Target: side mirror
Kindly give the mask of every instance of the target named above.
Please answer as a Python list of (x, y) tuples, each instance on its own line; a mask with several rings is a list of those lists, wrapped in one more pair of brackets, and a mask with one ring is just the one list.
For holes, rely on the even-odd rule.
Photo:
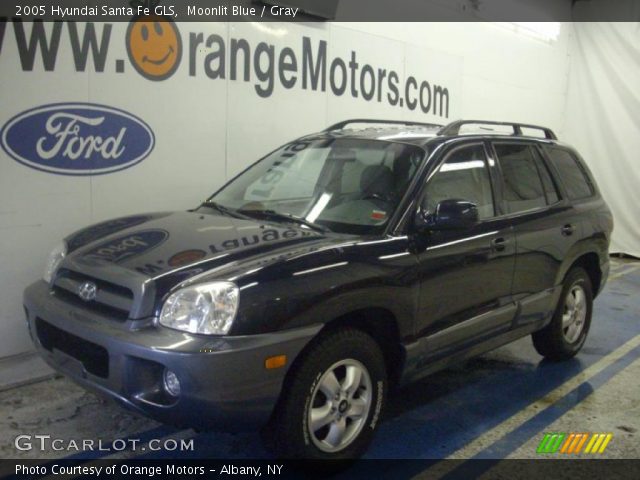
[(416, 225), (419, 231), (431, 231), (454, 230), (469, 229), (479, 222), (478, 210), (476, 204), (465, 200), (457, 199), (446, 199), (437, 204), (434, 214), (425, 212), (421, 209), (416, 213)]

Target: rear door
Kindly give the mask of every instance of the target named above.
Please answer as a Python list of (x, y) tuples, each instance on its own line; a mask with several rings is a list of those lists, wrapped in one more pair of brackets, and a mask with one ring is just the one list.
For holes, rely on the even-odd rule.
[(549, 167), (537, 145), (533, 142), (519, 141), (496, 141), (491, 141), (502, 179), (499, 187), (500, 209), (513, 226), (516, 240), (516, 256), (512, 292), (515, 301), (520, 302), (521, 308), (515, 327), (543, 322), (555, 307), (554, 294), (557, 274), (563, 260), (579, 234), (573, 210), (569, 203), (561, 198), (560, 191), (550, 172)]

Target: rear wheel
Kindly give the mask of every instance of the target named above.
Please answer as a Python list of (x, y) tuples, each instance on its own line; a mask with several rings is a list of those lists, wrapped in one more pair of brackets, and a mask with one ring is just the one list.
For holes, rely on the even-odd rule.
[(567, 275), (564, 282), (561, 297), (553, 318), (549, 325), (532, 335), (534, 346), (539, 353), (550, 360), (564, 360), (575, 356), (582, 347), (585, 341), (590, 327), (593, 302), (592, 286), (588, 275), (585, 270), (579, 267), (574, 267)]
[(293, 368), (285, 385), (282, 397), (275, 409), (273, 417), (265, 432), (269, 438), (267, 443), (278, 456), (288, 458), (334, 459), (358, 458), (365, 451), (372, 439), (380, 417), (386, 391), (386, 373), (383, 355), (377, 343), (365, 333), (354, 329), (347, 329), (329, 334), (313, 345)]

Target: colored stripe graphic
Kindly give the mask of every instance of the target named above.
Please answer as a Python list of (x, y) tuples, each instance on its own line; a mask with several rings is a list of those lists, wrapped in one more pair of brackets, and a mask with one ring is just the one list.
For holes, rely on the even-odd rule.
[(537, 450), (537, 453), (550, 454), (556, 452), (562, 443), (566, 435), (565, 433), (548, 433), (544, 435), (544, 436)]
[(585, 443), (589, 436), (590, 435), (586, 433), (582, 433), (584, 434), (581, 434), (581, 438), (579, 442), (576, 447), (576, 450), (573, 452), (577, 454), (580, 453)]
[(602, 454), (605, 450), (611, 440), (613, 436), (610, 432), (606, 437), (598, 452), (598, 453)]
[(536, 451), (539, 454), (551, 454), (555, 453), (570, 454), (578, 454), (582, 452), (585, 445), (584, 453), (591, 454), (602, 454), (606, 449), (613, 436), (611, 433), (545, 433)]
[(584, 453), (599, 454), (603, 454), (612, 438), (612, 433), (600, 433), (598, 434), (593, 434), (593, 435), (586, 448)]
[(569, 447), (573, 441), (575, 437), (575, 434), (571, 433), (567, 438), (560, 451), (560, 453), (567, 453), (567, 451)]

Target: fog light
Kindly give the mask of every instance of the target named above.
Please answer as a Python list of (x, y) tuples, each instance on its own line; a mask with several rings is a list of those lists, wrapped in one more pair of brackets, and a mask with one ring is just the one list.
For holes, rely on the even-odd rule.
[(164, 369), (163, 380), (165, 390), (171, 395), (175, 397), (180, 396), (180, 383), (175, 373), (168, 369)]

